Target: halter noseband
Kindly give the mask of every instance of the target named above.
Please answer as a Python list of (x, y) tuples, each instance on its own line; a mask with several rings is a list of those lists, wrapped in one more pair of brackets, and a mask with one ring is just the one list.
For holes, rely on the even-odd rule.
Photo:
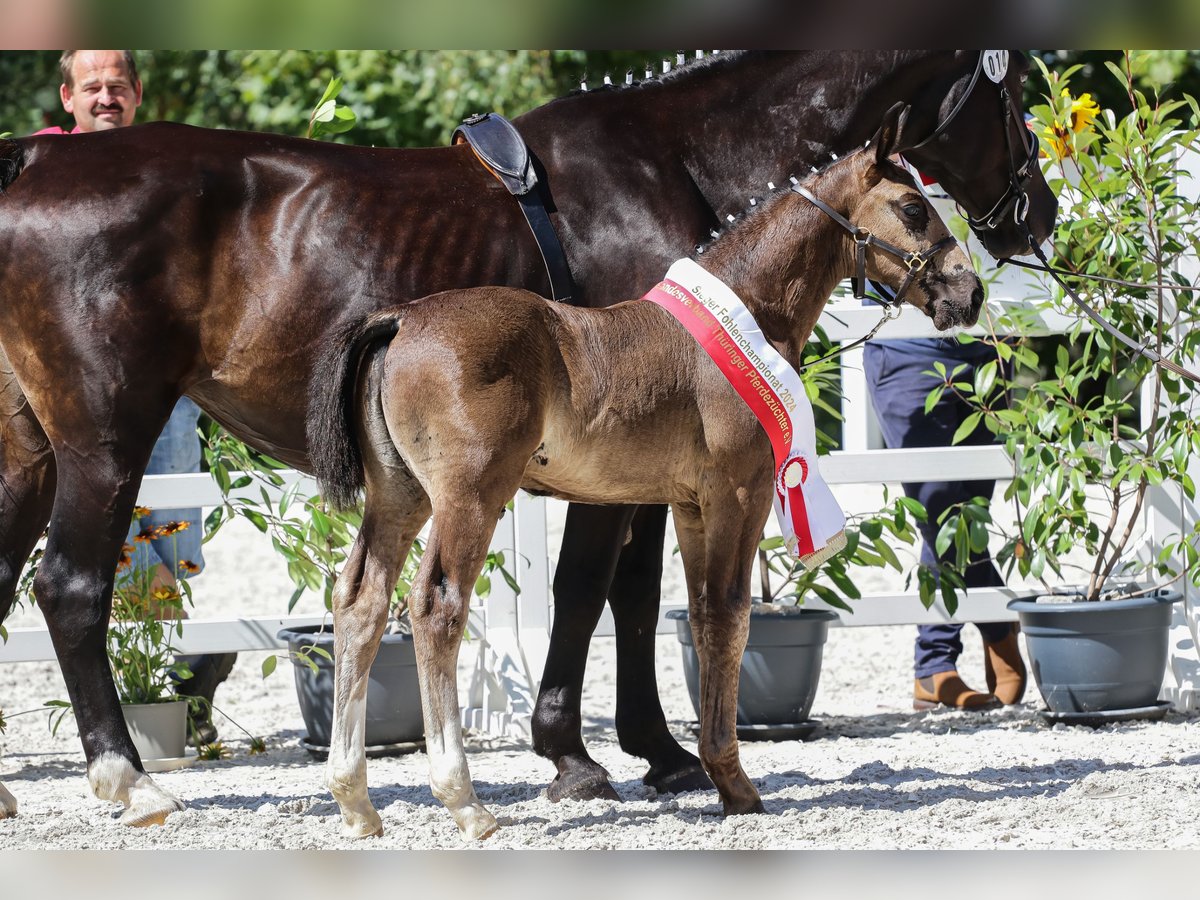
[(908, 251), (883, 240), (864, 228), (856, 226), (830, 206), (818, 198), (802, 185), (792, 185), (790, 189), (809, 201), (852, 235), (856, 245), (856, 265), (852, 283), (855, 299), (865, 298), (866, 274), (866, 249), (872, 245), (900, 259), (907, 268), (907, 275), (890, 302), (885, 302), (884, 306), (893, 306), (898, 309), (902, 296), (918, 273), (922, 271), (927, 263), (938, 254), (957, 243), (951, 235), (942, 239), (923, 251)]
[[(1023, 164), (1019, 168), (1014, 158), (1011, 132), (1014, 104), (1005, 80), (1002, 76), (997, 85), (999, 90), (1003, 128), (1009, 165), (1009, 185), (995, 204), (980, 217), (965, 215), (972, 229), (978, 233), (996, 230), (1007, 216), (1011, 207), (1014, 224), (1019, 226), (1025, 222), (1030, 204), (1027, 188), (1032, 179), (1039, 150), (1037, 138), (1024, 127), (1020, 129), (1025, 157)], [(962, 109), (978, 82), (987, 51), (980, 51), (976, 65), (966, 88), (946, 118), (942, 120), (928, 137), (912, 147), (910, 151), (918, 150), (940, 137)]]

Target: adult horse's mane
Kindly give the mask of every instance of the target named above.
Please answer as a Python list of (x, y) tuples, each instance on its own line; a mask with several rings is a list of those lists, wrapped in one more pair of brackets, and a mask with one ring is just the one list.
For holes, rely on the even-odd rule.
[(614, 81), (610, 84), (601, 84), (594, 87), (572, 89), (568, 94), (555, 99), (560, 100), (583, 95), (603, 94), (607, 92), (634, 90), (664, 84), (692, 76), (701, 71), (726, 66), (732, 62), (748, 55), (751, 51), (711, 51), (703, 57), (687, 56), (682, 64), (673, 64), (669, 71), (661, 73), (653, 73), (648, 77), (627, 82), (623, 79)]

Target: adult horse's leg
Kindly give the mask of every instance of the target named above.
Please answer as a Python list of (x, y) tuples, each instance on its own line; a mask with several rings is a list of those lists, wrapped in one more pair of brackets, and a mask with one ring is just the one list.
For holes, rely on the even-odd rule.
[(589, 644), (598, 622), (636, 506), (601, 506), (571, 503), (568, 508), (562, 545), (553, 586), (555, 613), (545, 665), (531, 726), (534, 751), (555, 763), (558, 773), (546, 790), (549, 800), (620, 799), (610, 784), (608, 772), (588, 755), (582, 739), (581, 696)]
[(52, 449), (41, 424), (37, 421), (2, 349), (0, 349), (0, 623), (4, 620), (12, 605), (18, 580), (24, 565), (48, 521), (54, 496), (56, 471)]
[[(47, 523), (54, 496), (56, 472), (52, 450), (44, 431), (34, 415), (4, 353), (0, 348), (0, 624), (4, 621), (13, 604), (16, 589), (23, 566)], [(17, 800), (0, 784), (0, 820), (17, 814)]]
[(713, 785), (697, 757), (683, 748), (670, 733), (662, 708), (656, 682), (655, 645), (661, 594), (662, 564), (667, 506), (640, 506), (632, 520), (629, 540), (621, 550), (608, 596), (615, 623), (617, 659), (617, 694), (616, 727), (622, 750), (650, 761), (650, 769), (642, 780), (662, 794), (711, 789)]
[(383, 834), (382, 821), (368, 798), (365, 749), (366, 701), (369, 673), (387, 622), (389, 600), (415, 537), (430, 515), (429, 498), (406, 470), (396, 469), (377, 491), (373, 479), (369, 483), (363, 523), (350, 556), (338, 579), (334, 594), (335, 678), (334, 712), (326, 783), (342, 810), (344, 835), (356, 838)]
[[(98, 798), (123, 803), (122, 823), (139, 826), (163, 823), (169, 814), (183, 807), (177, 799), (159, 788), (144, 771), (125, 724), (105, 651), (115, 566), (128, 529), (140, 479), (157, 430), (166, 417), (165, 409), (152, 430), (110, 426), (122, 439), (105, 441), (93, 434), (74, 434), (54, 442), (58, 479), (47, 545), (33, 588), (44, 615), (72, 704), (87, 760), (89, 783)], [(67, 434), (46, 423), (48, 434)]]
[(763, 812), (760, 796), (740, 765), (736, 732), (736, 708), (740, 665), (749, 627), (750, 564), (763, 521), (749, 523), (721, 512), (738, 509), (738, 497), (709, 498), (703, 520), (696, 509), (675, 508), (677, 532), (689, 579), (689, 617), (700, 666), (700, 757), (720, 795), (725, 815)]

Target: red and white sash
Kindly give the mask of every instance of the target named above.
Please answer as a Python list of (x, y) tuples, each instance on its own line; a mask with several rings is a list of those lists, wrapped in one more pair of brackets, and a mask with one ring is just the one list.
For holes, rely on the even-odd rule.
[(667, 309), (693, 335), (759, 420), (771, 442), (775, 463), (775, 509), (784, 538), (791, 553), (813, 568), (844, 544), (845, 515), (819, 473), (813, 412), (800, 377), (770, 344), (745, 306), (728, 286), (691, 259), (680, 259), (672, 265), (663, 281), (642, 297)]

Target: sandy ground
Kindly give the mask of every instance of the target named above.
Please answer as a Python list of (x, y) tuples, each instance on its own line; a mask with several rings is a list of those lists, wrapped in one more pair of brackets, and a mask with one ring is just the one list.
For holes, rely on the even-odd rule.
[[(1114, 725), (1099, 729), (1043, 725), (1035, 688), (1022, 706), (989, 713), (911, 712), (911, 627), (832, 629), (814, 715), (822, 724), (811, 742), (741, 743), (742, 764), (762, 794), (767, 814), (722, 819), (716, 791), (662, 798), (641, 784), (644, 764), (619, 750), (612, 725), (615, 676), (612, 639), (597, 639), (590, 654), (584, 711), (587, 739), (594, 757), (609, 769), (622, 802), (551, 803), (543, 795), (554, 770), (521, 740), (470, 736), (467, 749), (477, 792), (502, 823), (487, 847), (604, 848), (1200, 848), (1196, 798), (1200, 791), (1200, 718), (1170, 713), (1163, 722)], [(265, 681), (258, 675), (263, 653), (244, 654), (216, 703), (271, 747), (267, 756), (248, 757), (246, 737), (218, 716), (218, 725), (234, 757), (155, 777), (188, 805), (164, 827), (136, 831), (117, 824), (117, 809), (93, 797), (87, 788), (83, 755), (71, 719), (52, 737), (43, 715), (10, 716), (66, 694), (54, 663), (0, 665), (0, 704), (11, 719), (0, 742), (0, 780), (19, 799), (20, 816), (0, 822), (0, 848), (454, 848), (464, 846), (448, 815), (429, 792), (425, 754), (369, 760), (371, 795), (387, 830), (381, 839), (353, 842), (340, 837), (338, 809), (322, 785), (323, 768), (298, 745), (304, 732), (287, 666)], [(210, 568), (196, 582), (198, 610), (209, 616), (280, 612), (288, 592), (285, 574), (255, 533), (242, 524), (223, 533), (206, 550)], [(677, 738), (694, 749), (678, 645), (672, 636), (659, 636), (658, 669), (664, 706)], [(969, 627), (961, 669), (970, 682), (983, 683), (978, 635)], [(9, 625), (36, 622), (36, 613), (22, 611)], [(667, 591), (681, 589), (673, 575)]]

